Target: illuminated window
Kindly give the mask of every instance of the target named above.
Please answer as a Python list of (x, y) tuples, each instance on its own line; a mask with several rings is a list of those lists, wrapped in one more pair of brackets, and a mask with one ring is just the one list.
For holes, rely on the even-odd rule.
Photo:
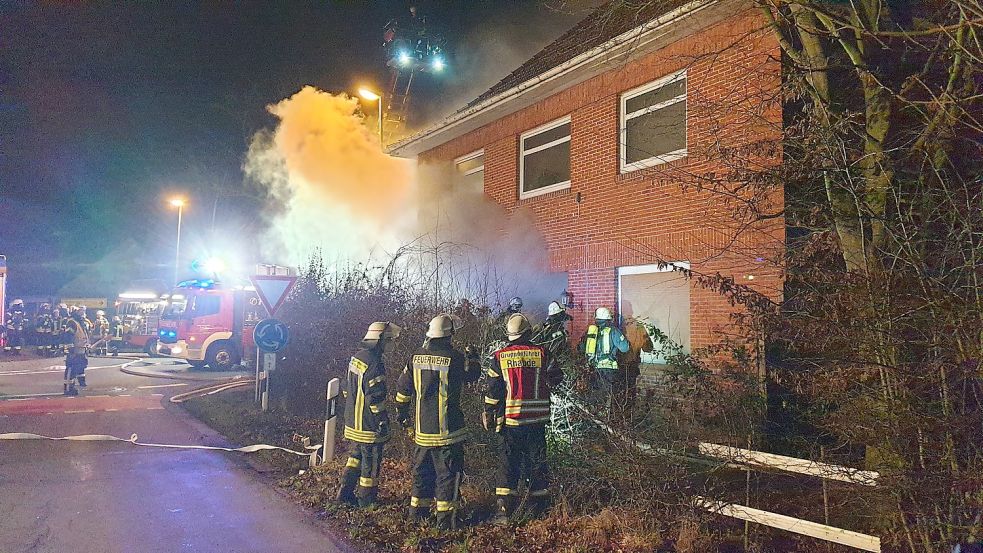
[(685, 157), (687, 153), (687, 81), (686, 72), (682, 71), (625, 93), (621, 96), (620, 119), (620, 161), (621, 173), (667, 162)]
[(478, 151), (461, 157), (454, 161), (456, 171), (457, 183), (460, 187), (479, 193), (483, 193), (484, 189), (484, 153), (482, 149)]
[(570, 118), (566, 117), (522, 134), (520, 138), (520, 198), (528, 198), (570, 187)]

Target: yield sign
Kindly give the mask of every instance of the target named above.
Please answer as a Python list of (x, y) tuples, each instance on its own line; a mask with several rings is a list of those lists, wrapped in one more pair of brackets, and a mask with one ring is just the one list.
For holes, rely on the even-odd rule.
[(253, 275), (250, 279), (254, 286), (260, 299), (266, 308), (271, 317), (275, 316), (277, 311), (282, 305), (297, 280), (296, 276)]

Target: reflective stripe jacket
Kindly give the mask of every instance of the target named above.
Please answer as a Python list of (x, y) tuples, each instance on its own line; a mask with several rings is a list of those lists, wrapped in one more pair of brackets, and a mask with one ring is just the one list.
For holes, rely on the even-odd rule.
[(595, 368), (613, 370), (618, 369), (617, 352), (626, 353), (630, 347), (627, 340), (618, 328), (609, 325), (599, 326), (595, 324), (589, 326), (580, 344), (580, 351), (585, 354), (588, 362)]
[(428, 344), (415, 352), (399, 378), (396, 397), (397, 407), (402, 418), (406, 418), (415, 400), (415, 430), (414, 439), (417, 445), (424, 447), (441, 447), (457, 443), (467, 438), (468, 434), (460, 404), (461, 391), (466, 379), (466, 364), (464, 355), (452, 347), (448, 338), (430, 339)]
[(385, 404), (387, 393), (384, 364), (378, 352), (370, 349), (362, 349), (351, 358), (347, 375), (347, 388), (342, 392), (346, 400), (344, 438), (361, 443), (381, 443), (389, 440), (388, 427), (388, 415)]
[(507, 346), (495, 352), (493, 362), (487, 370), (485, 382), (485, 400), (486, 412), (494, 412), (498, 425), (515, 426), (531, 424), (544, 424), (550, 420), (550, 386), (557, 384), (562, 378), (562, 370), (550, 363), (545, 349), (528, 341), (512, 342)]

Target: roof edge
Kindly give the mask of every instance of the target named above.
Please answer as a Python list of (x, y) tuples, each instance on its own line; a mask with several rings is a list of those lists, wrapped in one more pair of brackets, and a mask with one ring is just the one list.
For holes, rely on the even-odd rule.
[[(648, 35), (659, 31), (683, 18), (689, 17), (715, 4), (733, 3), (726, 0), (694, 0), (631, 29), (542, 73), (469, 108), (455, 113), (410, 136), (388, 146), (385, 152), (398, 157), (412, 157), (456, 138), (475, 129), (465, 129), (454, 135), (455, 128), (495, 108), (501, 108), (529, 90), (548, 83), (559, 81), (579, 69), (589, 67), (592, 62), (600, 61), (602, 65), (623, 53), (627, 46), (629, 51), (653, 41), (643, 39)], [(441, 134), (451, 134), (440, 140)], [(522, 108), (518, 106), (513, 112)]]

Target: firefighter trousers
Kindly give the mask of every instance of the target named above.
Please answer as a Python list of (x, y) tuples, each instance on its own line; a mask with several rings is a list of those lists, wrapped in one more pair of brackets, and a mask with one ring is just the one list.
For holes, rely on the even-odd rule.
[(428, 447), (416, 446), (414, 456), (414, 478), (412, 490), (411, 507), (421, 513), (428, 512), (436, 498), (437, 526), (454, 527), (455, 517), (460, 490), (460, 485), (464, 467), (464, 455), (463, 442), (450, 445), (439, 447)]
[(518, 496), (520, 476), (524, 473), (529, 477), (528, 491), (532, 501), (545, 504), (548, 499), (548, 486), (549, 474), (546, 453), (545, 423), (519, 426), (505, 426), (501, 432), (503, 442), (500, 455), (500, 466), (497, 480), (496, 495), (499, 499), (512, 504)]
[(356, 500), (360, 506), (368, 506), (375, 503), (377, 496), (379, 475), (383, 453), (383, 443), (361, 443), (353, 442), (342, 478), (338, 497), (344, 501)]

